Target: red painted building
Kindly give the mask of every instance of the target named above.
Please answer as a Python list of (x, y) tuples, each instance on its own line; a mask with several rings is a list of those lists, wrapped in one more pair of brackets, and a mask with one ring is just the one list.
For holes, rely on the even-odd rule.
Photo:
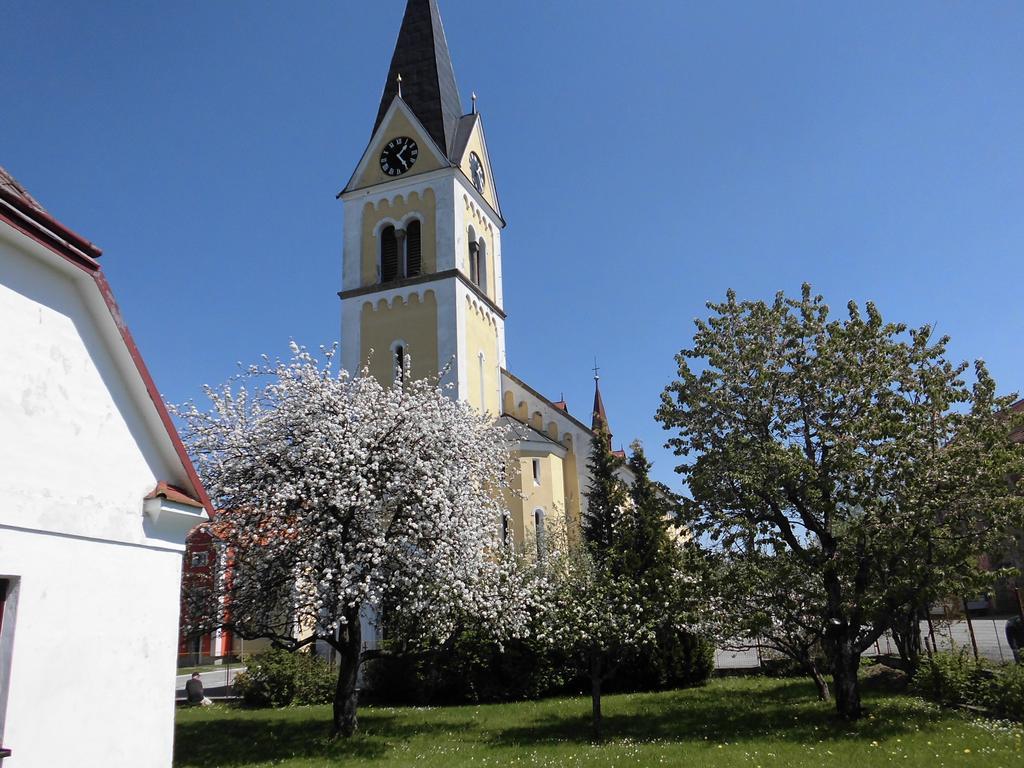
[[(207, 589), (212, 593), (219, 591), (223, 580), (228, 577), (224, 548), (217, 545), (208, 523), (192, 529), (187, 539), (182, 574), (182, 587), (183, 595), (187, 587), (198, 587)], [(187, 614), (183, 600), (182, 609), (182, 625), (179, 632), (179, 666), (190, 666), (207, 664), (226, 658), (231, 658), (235, 655), (234, 639), (229, 629), (198, 635), (187, 635), (183, 623)]]

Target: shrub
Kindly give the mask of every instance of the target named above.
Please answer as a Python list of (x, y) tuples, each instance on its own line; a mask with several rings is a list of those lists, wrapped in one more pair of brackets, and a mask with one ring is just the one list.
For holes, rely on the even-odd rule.
[(285, 707), (291, 704), (295, 695), (296, 660), (292, 654), (280, 649), (273, 649), (250, 658), (246, 671), (241, 673), (235, 678), (234, 687), (247, 706), (260, 708), (267, 707)]
[(326, 661), (308, 653), (293, 654), (283, 650), (273, 649), (251, 658), (246, 671), (241, 673), (235, 678), (234, 687), (247, 706), (258, 708), (272, 707), (277, 708), (289, 706), (293, 704), (308, 705), (329, 703), (333, 700), (336, 676)]
[[(509, 641), (500, 646), (478, 631), (463, 631), (446, 650), (421, 653), (393, 653), (367, 665), (368, 697), (381, 703), (422, 705), (448, 703), (503, 702), (538, 698), (556, 693), (589, 689), (588, 671), (583, 662), (545, 644), (531, 640)], [(702, 684), (712, 675), (714, 666), (714, 647), (705, 640), (690, 633), (682, 633), (664, 641), (658, 651), (625, 659), (606, 686), (607, 691), (655, 690)]]
[(299, 653), (294, 658), (295, 663), (294, 694), (293, 703), (297, 705), (315, 705), (333, 703), (337, 681), (337, 671), (330, 666), (324, 659), (308, 653)]
[(937, 653), (924, 660), (913, 679), (913, 690), (923, 697), (945, 705), (956, 705), (961, 704), (984, 705), (992, 674), (985, 665), (971, 659), (965, 648), (953, 653)]
[(1024, 665), (1017, 664), (998, 669), (989, 682), (986, 690), (984, 704), (998, 716), (1024, 722)]
[(701, 637), (686, 631), (660, 638), (658, 647), (648, 652), (625, 660), (608, 683), (608, 690), (627, 692), (642, 690), (658, 690), (703, 685), (714, 672), (714, 646)]
[(371, 699), (383, 702), (422, 705), (439, 703), (498, 702), (537, 698), (562, 689), (569, 674), (567, 661), (561, 654), (531, 640), (510, 641), (501, 646), (474, 631), (465, 631), (445, 650), (410, 653), (395, 652), (374, 661), (366, 667)]

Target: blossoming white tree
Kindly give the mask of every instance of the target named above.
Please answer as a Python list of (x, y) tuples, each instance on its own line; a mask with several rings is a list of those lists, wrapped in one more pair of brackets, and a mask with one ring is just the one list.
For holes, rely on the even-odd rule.
[(595, 743), (603, 738), (602, 687), (615, 673), (621, 663), (632, 655), (653, 651), (664, 633), (693, 631), (692, 612), (685, 607), (690, 587), (683, 575), (662, 584), (662, 591), (655, 596), (641, 580), (617, 573), (605, 563), (600, 562), (587, 547), (570, 544), (563, 539), (537, 564), (536, 601), (542, 627), (541, 638), (577, 657), (586, 666), (591, 687), (592, 709), (592, 735)]
[(364, 653), (360, 617), (370, 608), (414, 617), (440, 641), (470, 612), (499, 636), (523, 630), (527, 617), (511, 560), (500, 553), (501, 488), (508, 456), (505, 431), (427, 381), (405, 381), (387, 388), (366, 374), (354, 377), (334, 369), (331, 350), (323, 363), (293, 344), (291, 360), (254, 366), (235, 383), (208, 392), (209, 410), (191, 404), (175, 409), (184, 423), (184, 436), (206, 485), (221, 512), (213, 530), (230, 552), (231, 569), (217, 595), (201, 589), (187, 590), (186, 609), (193, 632), (224, 626), (246, 639), (269, 638), (276, 646), (294, 651), (318, 642), (334, 647), (341, 660), (334, 705), (335, 734), (350, 736), (357, 728), (357, 678)]

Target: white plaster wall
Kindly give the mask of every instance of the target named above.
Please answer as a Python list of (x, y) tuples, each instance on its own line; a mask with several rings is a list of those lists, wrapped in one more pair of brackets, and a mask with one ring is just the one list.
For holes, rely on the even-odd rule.
[(454, 269), (458, 266), (457, 254), (462, 252), (457, 249), (456, 199), (454, 183), (450, 175), (446, 178), (439, 179), (435, 186), (437, 218), (436, 225), (436, 238), (437, 271), (440, 272)]
[(361, 355), (361, 323), (362, 307), (366, 300), (366, 297), (356, 297), (342, 301), (341, 342), (340, 349), (342, 367), (351, 374), (357, 375), (366, 361), (360, 359)]
[(143, 500), (160, 479), (185, 485), (184, 474), (93, 279), (6, 227), (0, 227), (0, 576), (19, 578), (13, 653), (0, 661), (12, 665), (2, 737), (15, 754), (3, 768), (58, 768), (64, 766), (170, 766), (172, 757), (174, 684), (183, 532), (156, 529), (143, 514)]
[(344, 215), (342, 290), (352, 290), (360, 287), (362, 252), (361, 247), (363, 210), (368, 198), (361, 196), (345, 200), (343, 207)]
[(131, 394), (109, 344), (73, 279), (0, 240), (0, 436), (0, 523), (7, 526), (143, 544), (156, 542), (143, 525), (142, 501), (159, 480), (176, 481), (182, 468), (169, 466)]
[[(168, 768), (173, 760), (174, 691), (181, 555), (172, 551), (0, 528), (0, 573), (21, 577), (14, 624), (4, 626), (4, 635), (13, 630), (10, 684), (3, 726), (3, 744), (14, 752), (3, 768)], [(69, 513), (85, 516), (97, 514), (92, 508), (70, 508)], [(0, 516), (6, 507), (0, 499)]]
[(454, 383), (457, 388), (456, 399), (463, 399), (466, 387), (465, 358), (465, 332), (463, 323), (456, 318), (460, 306), (458, 300), (458, 282), (454, 277), (444, 281), (430, 284), (435, 288), (438, 306), (437, 310), (438, 370), (449, 369), (441, 382), (444, 387)]

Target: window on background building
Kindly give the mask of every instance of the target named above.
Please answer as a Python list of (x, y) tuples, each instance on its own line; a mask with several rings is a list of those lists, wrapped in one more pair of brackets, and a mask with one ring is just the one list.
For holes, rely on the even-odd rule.
[(509, 537), (509, 519), (507, 514), (503, 513), (501, 517), (502, 531), (502, 543), (507, 545)]
[(398, 240), (395, 226), (387, 226), (382, 231), (380, 237), (380, 267), (381, 281), (385, 283), (397, 280), (399, 263), (398, 255)]
[(535, 512), (535, 524), (537, 544), (537, 549), (538, 557), (543, 557), (545, 553), (545, 514), (543, 509), (537, 509)]
[(532, 459), (532, 466), (533, 478), (534, 484), (538, 486), (541, 485), (541, 463), (539, 459)]
[(405, 276), (410, 277), (420, 276), (422, 269), (422, 261), (421, 224), (419, 220), (413, 220), (406, 226), (406, 267)]
[(200, 567), (206, 567), (209, 563), (209, 553), (204, 551), (202, 552), (193, 552), (191, 558), (191, 567), (195, 568)]

